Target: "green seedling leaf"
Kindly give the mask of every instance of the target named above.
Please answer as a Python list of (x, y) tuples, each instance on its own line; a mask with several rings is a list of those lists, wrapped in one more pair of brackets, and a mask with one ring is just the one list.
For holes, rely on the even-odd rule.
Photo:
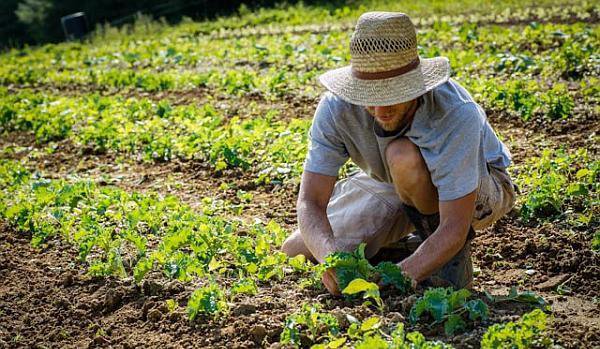
[(449, 315), (444, 324), (444, 328), (445, 334), (449, 336), (453, 336), (457, 331), (466, 329), (466, 324), (464, 320), (462, 319), (460, 315), (452, 314), (450, 315)]
[(344, 337), (330, 341), (327, 345), (327, 348), (336, 349), (342, 347), (342, 345), (346, 343), (347, 339)]
[(381, 324), (380, 318), (375, 316), (369, 318), (362, 323), (360, 329), (363, 332), (365, 332), (373, 330), (379, 328)]
[(470, 300), (464, 304), (464, 308), (468, 311), (469, 315), (469, 319), (474, 321), (480, 319), (484, 320), (488, 318), (489, 314), (489, 310), (487, 305), (479, 299), (475, 300)]
[(379, 274), (381, 281), (380, 281), (382, 285), (391, 285), (403, 293), (408, 292), (411, 288), (411, 283), (410, 279), (405, 276), (400, 268), (396, 264), (389, 262), (381, 262), (375, 267), (375, 271)]
[(456, 310), (465, 304), (467, 298), (469, 298), (471, 294), (468, 290), (464, 289), (460, 289), (460, 290), (453, 292), (452, 292), (448, 298), (448, 302), (450, 307), (450, 311)]
[(384, 306), (380, 296), (379, 287), (374, 283), (366, 281), (362, 279), (354, 279), (349, 283), (347, 287), (342, 290), (342, 293), (348, 295), (353, 295), (359, 293), (364, 292), (363, 297), (365, 299), (370, 298), (374, 300), (377, 304), (380, 309)]
[(436, 322), (441, 322), (443, 318), (450, 310), (449, 300), (450, 288), (431, 288), (426, 290), (424, 294), (413, 306), (410, 311), (409, 318), (413, 324), (417, 322), (420, 316), (425, 312), (429, 312)]
[(371, 291), (375, 290), (379, 290), (378, 286), (374, 283), (369, 282), (363, 279), (354, 279), (349, 283), (347, 287), (343, 289), (342, 293), (344, 294), (353, 295), (357, 293)]
[(216, 284), (211, 284), (209, 285), (195, 290), (190, 297), (187, 308), (189, 318), (192, 322), (196, 318), (199, 313), (209, 314), (215, 316), (218, 314), (227, 312), (228, 308), (223, 290)]

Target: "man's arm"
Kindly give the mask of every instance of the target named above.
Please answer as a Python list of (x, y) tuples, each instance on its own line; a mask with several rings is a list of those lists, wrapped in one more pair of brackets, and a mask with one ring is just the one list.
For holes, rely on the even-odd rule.
[(434, 233), (424, 241), (414, 253), (399, 264), (403, 271), (417, 283), (422, 281), (439, 269), (454, 257), (465, 244), (469, 228), (471, 224), (475, 207), (476, 195), (475, 191), (465, 196), (454, 200), (439, 202), (440, 224)]
[[(306, 246), (319, 263), (323, 263), (328, 254), (336, 251), (336, 245), (332, 229), (326, 213), (327, 206), (335, 185), (336, 177), (313, 173), (305, 170), (302, 176), (298, 201), (297, 204), (297, 212), (300, 232)], [(323, 275), (322, 282), (331, 294), (339, 295), (340, 292), (335, 275), (334, 270), (326, 270)]]
[(327, 217), (326, 209), (334, 187), (336, 177), (330, 176), (304, 171), (302, 176), (297, 204), (297, 212), (299, 225), (299, 229), (305, 244), (315, 258), (319, 263), (323, 263), (326, 256), (330, 253), (335, 251), (335, 244), (333, 232)]

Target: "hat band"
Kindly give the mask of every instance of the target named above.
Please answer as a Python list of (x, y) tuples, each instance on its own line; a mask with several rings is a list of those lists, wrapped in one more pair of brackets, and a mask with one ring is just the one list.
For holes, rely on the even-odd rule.
[(363, 80), (377, 80), (390, 78), (405, 74), (418, 67), (420, 63), (419, 56), (408, 64), (399, 68), (387, 71), (375, 72), (363, 72), (356, 70), (352, 67), (352, 74), (355, 78)]

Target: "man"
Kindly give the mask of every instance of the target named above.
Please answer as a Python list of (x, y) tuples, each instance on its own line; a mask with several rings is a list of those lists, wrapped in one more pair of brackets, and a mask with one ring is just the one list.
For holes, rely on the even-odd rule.
[[(398, 265), (415, 284), (422, 282), (451, 285), (457, 288), (469, 287), (472, 281), (470, 243), (476, 229), (483, 229), (508, 212), (514, 204), (515, 194), (511, 181), (505, 169), (510, 163), (510, 155), (506, 147), (500, 142), (486, 119), (484, 111), (458, 83), (450, 79), (449, 61), (443, 57), (426, 59), (418, 57), (415, 27), (405, 13), (371, 12), (360, 16), (350, 43), (351, 65), (325, 73), (319, 80), (328, 90), (318, 105), (310, 132), (311, 144), (304, 167), (297, 206), (299, 229), (284, 242), (282, 250), (290, 256), (301, 254), (322, 264), (328, 254), (338, 251), (351, 251), (362, 242), (366, 242), (366, 256), (371, 258), (383, 247), (405, 238), (415, 230), (422, 242), (415, 252)], [(349, 157), (363, 171), (335, 184), (339, 170)], [(334, 272), (330, 270), (323, 274), (323, 284), (333, 294), (340, 294)]]

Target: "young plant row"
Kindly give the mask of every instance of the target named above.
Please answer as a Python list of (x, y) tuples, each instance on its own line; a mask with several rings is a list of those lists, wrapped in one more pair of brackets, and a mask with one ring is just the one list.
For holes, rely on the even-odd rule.
[[(243, 119), (235, 117), (229, 120), (209, 104), (201, 106), (188, 105), (172, 106), (166, 101), (155, 102), (145, 99), (138, 100), (115, 97), (100, 97), (96, 95), (77, 97), (57, 97), (23, 91), (12, 95), (6, 90), (0, 90), (0, 128), (3, 132), (32, 131), (40, 143), (61, 139), (71, 139), (78, 147), (97, 152), (115, 152), (146, 161), (168, 161), (175, 158), (208, 162), (217, 171), (230, 168), (248, 171), (254, 175), (256, 183), (264, 183), (297, 180), (302, 170), (302, 163), (307, 152), (309, 119), (292, 119), (284, 122), (277, 117), (277, 110), (262, 116), (258, 115)], [(568, 217), (571, 225), (597, 225), (599, 162), (583, 148), (572, 152), (547, 150), (517, 169), (516, 182), (522, 190), (522, 217), (528, 221), (554, 219), (562, 216)], [(506, 98), (502, 100), (510, 104), (517, 101)], [(544, 107), (558, 107), (549, 101)], [(515, 87), (514, 93), (524, 93)]]
[(43, 245), (49, 238), (61, 238), (74, 246), (79, 252), (79, 259), (86, 264), (90, 275), (132, 278), (138, 283), (142, 282), (148, 273), (161, 274), (167, 278), (204, 285), (191, 295), (188, 306), (189, 315), (192, 320), (200, 313), (215, 315), (227, 312), (227, 303), (239, 294), (257, 294), (260, 283), (283, 278), (285, 274), (309, 271), (309, 266), (302, 257), (291, 259), (277, 249), (287, 234), (279, 225), (272, 221), (266, 224), (261, 222), (244, 223), (240, 220), (223, 218), (224, 212), (215, 210), (210, 200), (203, 200), (201, 210), (193, 210), (172, 196), (163, 197), (156, 194), (129, 193), (115, 187), (101, 187), (90, 181), (47, 180), (29, 172), (16, 161), (1, 161), (0, 166), (0, 218), (19, 232), (30, 234), (33, 246)]
[[(251, 12), (244, 8), (240, 8), (239, 15), (222, 18), (208, 22), (196, 23), (191, 22), (172, 29), (174, 35), (182, 34), (195, 35), (201, 34), (208, 35), (212, 38), (237, 38), (247, 36), (270, 35), (280, 35), (292, 31), (299, 26), (309, 26), (313, 32), (327, 32), (341, 28), (351, 30), (357, 18), (363, 13), (376, 8), (384, 8), (388, 11), (396, 11), (410, 14), (416, 27), (428, 27), (440, 22), (446, 22), (455, 25), (471, 23), (481, 26), (492, 24), (507, 24), (537, 22), (584, 21), (598, 17), (599, 9), (590, 1), (576, 1), (569, 4), (561, 3), (557, 6), (551, 2), (513, 2), (509, 4), (504, 1), (499, 9), (498, 4), (457, 1), (451, 4), (431, 4), (426, 1), (415, 3), (400, 3), (393, 1), (375, 1), (363, 2), (360, 6), (349, 6), (325, 8), (305, 6), (301, 3), (290, 8), (274, 9), (261, 8), (257, 11)], [(115, 39), (119, 32), (116, 28), (105, 28), (98, 32), (97, 40)], [(128, 32), (121, 30), (119, 37)], [(312, 28), (316, 25), (322, 28)]]
[[(137, 100), (93, 95), (78, 97), (61, 97), (23, 91), (15, 94), (0, 89), (0, 129), (5, 132), (18, 131), (32, 131), (39, 143), (69, 138), (79, 147), (98, 153), (110, 151), (127, 154), (144, 161), (166, 161), (176, 158), (206, 162), (218, 171), (228, 168), (236, 168), (253, 173), (259, 183), (284, 180), (299, 177), (308, 142), (307, 136), (310, 119), (295, 119), (285, 122), (277, 118), (278, 110), (271, 110), (265, 115), (244, 115), (244, 120), (236, 116), (228, 119), (210, 104), (199, 106), (192, 105), (172, 106), (166, 101), (156, 103), (146, 99)], [(254, 114), (258, 112), (247, 110)]]
[[(452, 347), (438, 341), (426, 341), (423, 335), (418, 332), (404, 333), (404, 323), (388, 323), (378, 316), (371, 317), (362, 322), (350, 315), (322, 313), (320, 304), (310, 305), (304, 304), (301, 310), (287, 317), (280, 338), (282, 344), (300, 347), (327, 348), (351, 347), (356, 348), (448, 348)], [(380, 295), (380, 287), (392, 287), (395, 295), (408, 295), (415, 292), (411, 288), (410, 282), (395, 263), (381, 262), (374, 267), (365, 257), (364, 252), (365, 245), (361, 244), (354, 252), (337, 252), (327, 257), (326, 263), (317, 269), (333, 269), (339, 285), (345, 298), (351, 302), (361, 295), (367, 300), (363, 305), (375, 304), (383, 316), (385, 312), (385, 305)], [(455, 290), (448, 288), (428, 288), (416, 300), (409, 311), (408, 318), (410, 325), (424, 327), (430, 330), (437, 327), (442, 328), (447, 337), (471, 329), (475, 323), (488, 321), (489, 313), (488, 305), (480, 299), (471, 299), (471, 292), (465, 289)], [(484, 336), (481, 344), (483, 348), (502, 348), (507, 347), (526, 348), (535, 343), (552, 344), (544, 335), (546, 316), (543, 311), (539, 309), (524, 317), (524, 321), (492, 326)], [(547, 308), (544, 299), (531, 292), (518, 292), (514, 287), (507, 296), (492, 296), (486, 293), (489, 302), (494, 303), (509, 301), (526, 302), (542, 308)], [(340, 323), (346, 323), (347, 328), (345, 332)]]
[[(316, 97), (321, 90), (315, 77), (325, 71), (349, 62), (348, 44), (349, 32), (334, 32), (320, 35), (307, 34), (262, 38), (249, 38), (225, 41), (165, 39), (134, 40), (100, 46), (73, 43), (11, 52), (0, 57), (0, 84), (33, 85), (43, 84), (58, 87), (87, 86), (97, 88), (138, 89), (145, 91), (188, 90), (202, 87), (214, 94), (240, 95), (258, 93), (269, 99), (275, 99), (285, 95), (301, 95)], [(540, 109), (540, 114), (555, 118), (569, 116), (576, 95), (592, 96), (588, 102), (598, 104), (597, 84), (585, 82), (600, 73), (598, 61), (598, 27), (581, 24), (572, 25), (534, 24), (523, 27), (479, 27), (468, 24), (457, 27), (442, 23), (420, 34), (420, 53), (426, 57), (442, 55), (450, 58), (453, 74), (470, 89), (482, 86), (490, 90), (527, 81), (521, 88), (526, 91), (525, 102), (540, 100), (539, 93), (547, 100), (554, 100), (556, 94), (564, 95), (561, 104), (568, 106), (557, 111)], [(522, 110), (508, 109), (527, 119), (532, 114)], [(495, 102), (481, 101), (493, 107)], [(575, 85), (568, 81), (578, 81)]]
[[(89, 75), (88, 71), (99, 75), (102, 71), (134, 69), (157, 73), (165, 71), (191, 71), (199, 73), (211, 66), (218, 66), (227, 71), (243, 65), (251, 69), (264, 71), (271, 65), (292, 67), (296, 70), (325, 70), (349, 61), (348, 44), (351, 30), (315, 34), (309, 33), (291, 34), (272, 37), (252, 37), (228, 40), (213, 40), (195, 37), (169, 37), (159, 36), (146, 40), (131, 38), (92, 45), (85, 43), (71, 43), (9, 51), (1, 56), (6, 77), (11, 73), (23, 76), (25, 72), (31, 72), (32, 76), (44, 77), (43, 74), (34, 74), (35, 71), (82, 75)], [(598, 26), (580, 23), (570, 25), (533, 23), (525, 26), (500, 27), (494, 26), (481, 27), (467, 23), (458, 26), (441, 21), (430, 28), (420, 30), (418, 36), (422, 56), (449, 55), (453, 52), (466, 52), (452, 58), (459, 70), (468, 63), (479, 68), (494, 68), (497, 72), (507, 69), (521, 71), (526, 69), (547, 76), (552, 76), (562, 69), (566, 78), (580, 78), (584, 73), (592, 74), (590, 58), (597, 50), (594, 44), (598, 39)], [(517, 60), (518, 67), (507, 66), (512, 60)], [(17, 77), (5, 78), (5, 82), (15, 82)]]
[[(304, 304), (301, 310), (288, 316), (285, 321), (284, 329), (280, 337), (280, 343), (296, 347), (309, 347), (313, 349), (353, 348), (368, 349), (449, 349), (454, 347), (440, 341), (428, 341), (423, 334), (417, 331), (406, 332), (404, 323), (388, 323), (385, 318), (373, 316), (361, 321), (348, 313), (342, 321), (349, 324), (344, 331), (337, 316), (322, 311), (320, 306)], [(480, 346), (483, 349), (513, 348), (517, 349), (538, 348), (551, 348), (554, 342), (548, 337), (547, 330), (548, 317), (542, 310), (537, 309), (523, 315), (518, 321), (491, 325), (481, 337)]]
[(530, 157), (526, 162), (515, 169), (516, 175), (515, 179), (523, 192), (520, 211), (522, 219), (526, 221), (539, 221), (559, 219), (568, 223), (573, 226), (593, 227), (599, 224), (600, 213), (598, 204), (600, 200), (600, 161), (582, 147), (573, 151), (544, 149), (540, 157)]

